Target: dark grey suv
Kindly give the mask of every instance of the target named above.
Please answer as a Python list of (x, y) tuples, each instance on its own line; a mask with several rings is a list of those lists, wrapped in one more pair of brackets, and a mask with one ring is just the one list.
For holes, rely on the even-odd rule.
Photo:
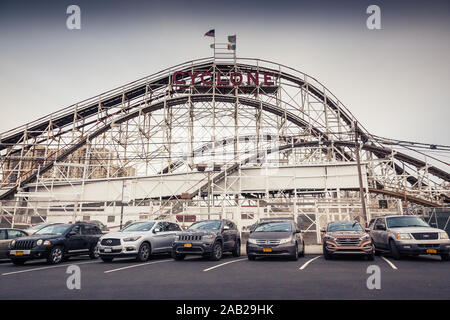
[(233, 256), (240, 256), (240, 249), (241, 243), (240, 234), (236, 226), (236, 224), (229, 220), (223, 219), (221, 220), (208, 220), (196, 222), (184, 231), (177, 233), (172, 246), (172, 257), (176, 260), (183, 260), (188, 255), (201, 255), (216, 261), (221, 259), (224, 252), (232, 252)]

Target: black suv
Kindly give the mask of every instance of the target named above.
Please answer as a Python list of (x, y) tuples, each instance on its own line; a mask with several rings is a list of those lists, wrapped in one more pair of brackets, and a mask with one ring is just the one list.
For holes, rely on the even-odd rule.
[(183, 260), (187, 254), (200, 255), (207, 257), (215, 261), (222, 259), (223, 252), (232, 252), (233, 256), (237, 257), (240, 256), (241, 241), (239, 232), (237, 229), (236, 224), (231, 221), (223, 219), (224, 220), (210, 220), (200, 221), (193, 224), (187, 229), (185, 231), (177, 233), (172, 246), (172, 257), (176, 260)]
[(97, 243), (102, 233), (100, 229), (92, 223), (78, 222), (72, 224), (61, 224), (51, 225), (43, 228), (31, 236), (17, 238), (10, 243), (10, 249), (8, 256), (15, 265), (23, 265), (27, 260), (36, 259), (47, 259), (48, 264), (56, 264), (68, 259), (71, 256), (84, 255), (88, 254), (93, 259), (98, 257)]

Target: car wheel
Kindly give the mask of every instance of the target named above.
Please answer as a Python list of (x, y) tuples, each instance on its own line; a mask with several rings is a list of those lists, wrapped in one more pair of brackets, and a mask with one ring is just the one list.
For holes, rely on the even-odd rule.
[(256, 256), (252, 255), (248, 255), (248, 260), (254, 261), (255, 259), (256, 261)]
[(113, 260), (113, 258), (109, 257), (101, 257), (101, 260), (104, 262), (112, 262)]
[(390, 252), (392, 256), (395, 260), (399, 260), (401, 257), (397, 247), (394, 241), (395, 240), (390, 239), (389, 242)]
[(137, 261), (144, 262), (148, 260), (150, 256), (150, 247), (148, 243), (142, 243), (140, 247), (139, 248), (138, 254), (136, 258)]
[(232, 255), (235, 257), (239, 257), (241, 253), (241, 244), (239, 240), (236, 242), (236, 246), (232, 252)]
[(58, 246), (54, 246), (50, 251), (47, 258), (47, 263), (50, 264), (57, 264), (63, 261), (63, 251), (62, 247)]
[(441, 254), (441, 261), (449, 261), (449, 254)]
[(89, 253), (89, 257), (92, 259), (97, 259), (99, 256), (98, 245), (94, 245), (91, 249)]
[(325, 243), (323, 246), (323, 253), (325, 260), (331, 260), (332, 258), (331, 254), (330, 254), (326, 248)]
[(298, 259), (299, 254), (298, 247), (298, 243), (296, 243), (295, 246), (295, 250), (294, 254), (290, 257), (292, 259), (290, 260), (297, 261)]
[(305, 253), (305, 245), (303, 240), (302, 242), (302, 250), (299, 254), (300, 257), (304, 257)]
[(184, 254), (178, 254), (174, 252), (172, 252), (172, 258), (177, 261), (180, 261), (185, 259), (186, 255)]
[(214, 245), (212, 253), (210, 259), (213, 261), (217, 261), (221, 259), (223, 254), (222, 244), (220, 242), (216, 242)]
[(26, 260), (22, 259), (11, 259), (12, 263), (15, 265), (25, 265), (23, 264), (27, 261)]

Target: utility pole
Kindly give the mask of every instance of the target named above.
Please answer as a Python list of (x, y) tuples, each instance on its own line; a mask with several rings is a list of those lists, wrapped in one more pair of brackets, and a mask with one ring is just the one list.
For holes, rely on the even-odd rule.
[(208, 171), (208, 220), (210, 220), (211, 219), (210, 214), (210, 209), (211, 203), (210, 205), (211, 200), (210, 196), (211, 192), (211, 184), (210, 175), (210, 171)]
[(121, 202), (121, 206), (120, 223), (120, 228), (119, 230), (123, 229), (122, 228), (123, 222), (123, 202), (124, 192), (124, 188), (125, 180), (123, 180), (122, 183), (122, 189)]
[(363, 186), (362, 173), (361, 169), (360, 156), (360, 143), (358, 139), (358, 126), (357, 121), (354, 122), (355, 142), (355, 151), (357, 163), (358, 172), (359, 184), (359, 188), (361, 200), (362, 208), (362, 221), (361, 221), (364, 227), (366, 227), (367, 210), (366, 207), (365, 196)]

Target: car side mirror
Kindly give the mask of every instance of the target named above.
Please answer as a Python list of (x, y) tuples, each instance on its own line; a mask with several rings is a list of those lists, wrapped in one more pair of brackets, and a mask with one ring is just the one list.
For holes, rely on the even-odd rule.
[(155, 234), (162, 231), (161, 230), (160, 228), (155, 228), (154, 230), (153, 228), (153, 233), (155, 233)]
[(77, 235), (77, 233), (73, 231), (71, 231), (68, 233), (68, 237), (71, 237)]
[(320, 232), (325, 233), (326, 231), (326, 229), (321, 229)]

